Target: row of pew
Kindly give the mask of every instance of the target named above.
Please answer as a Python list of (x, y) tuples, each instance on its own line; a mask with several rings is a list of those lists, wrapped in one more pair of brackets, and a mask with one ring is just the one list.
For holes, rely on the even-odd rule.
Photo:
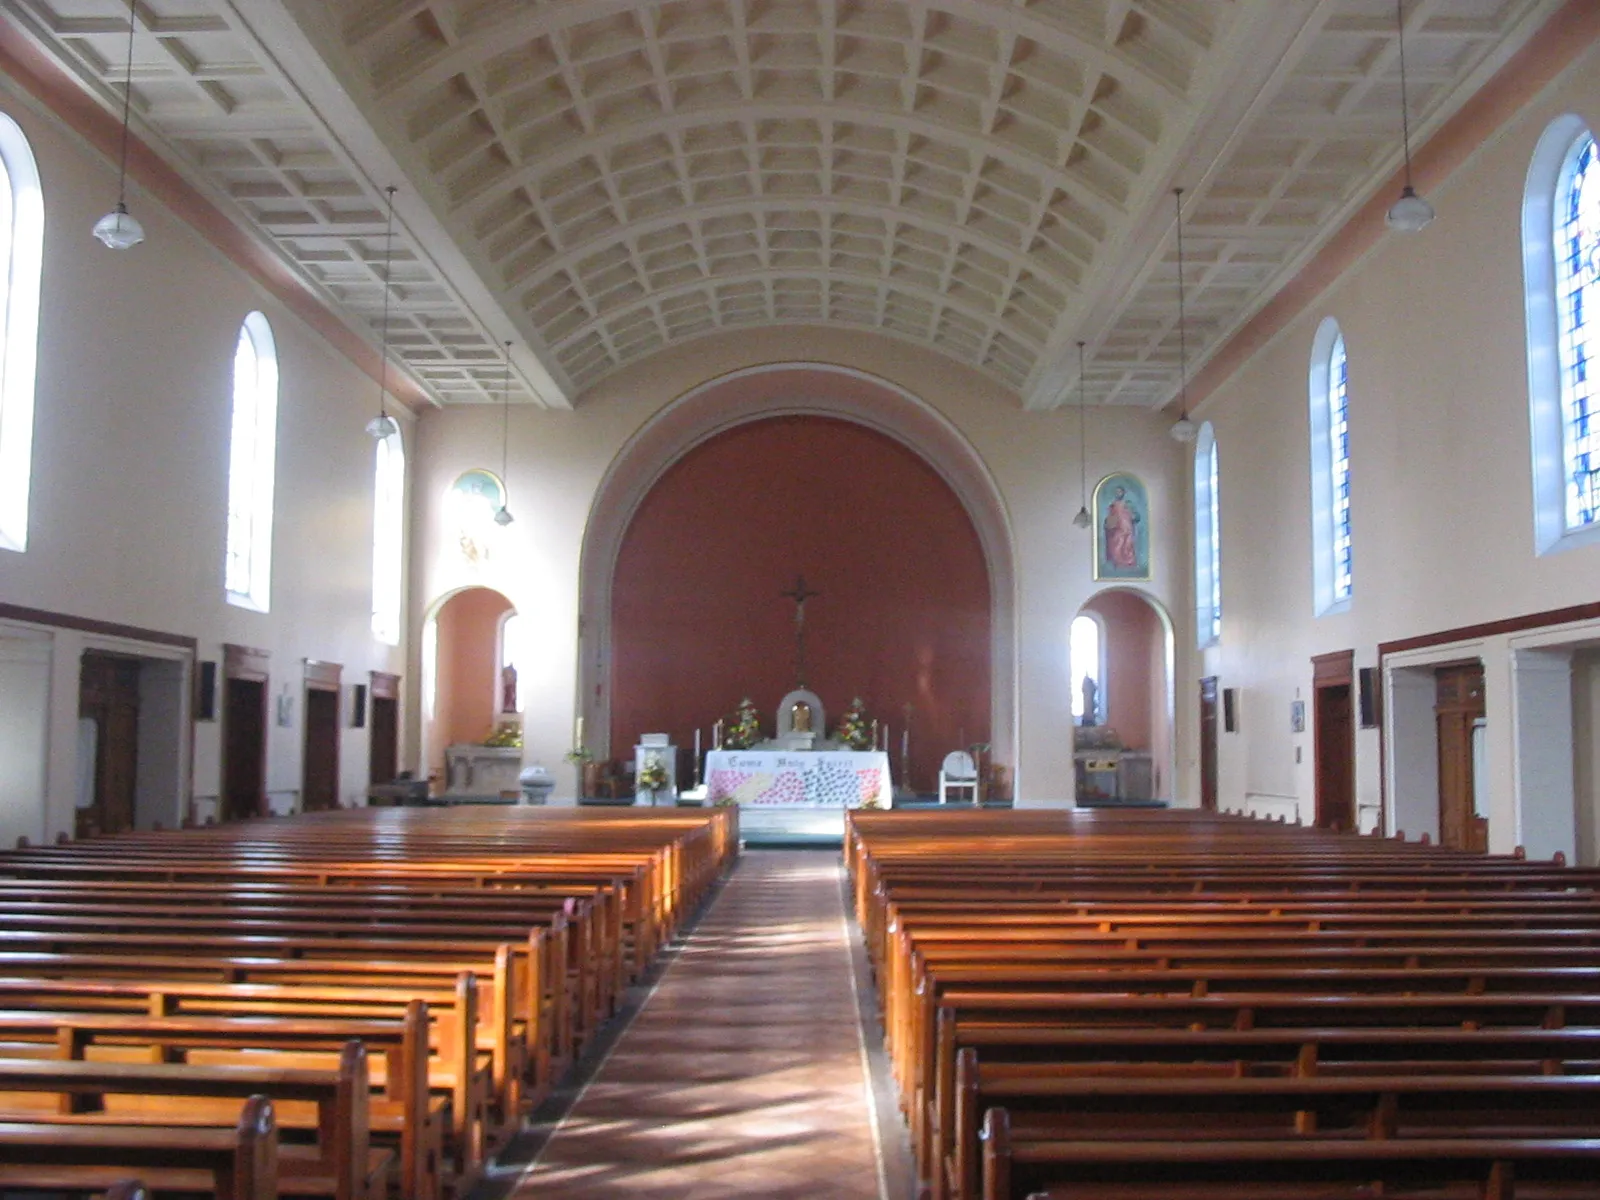
[(462, 1194), (616, 1011), (622, 997), (738, 853), (737, 811), (488, 808), (351, 810), (180, 831), (127, 834), (0, 854), (0, 1188), (210, 1194), (229, 1200), (318, 1197), (334, 1200), (437, 1200)]
[(1547, 1200), (1600, 1197), (1600, 872), (1190, 811), (852, 812), (844, 842), (856, 910), (876, 976), (893, 1078), (911, 1134), (923, 1196), (943, 1200), (1074, 1200), (1447, 1198)]

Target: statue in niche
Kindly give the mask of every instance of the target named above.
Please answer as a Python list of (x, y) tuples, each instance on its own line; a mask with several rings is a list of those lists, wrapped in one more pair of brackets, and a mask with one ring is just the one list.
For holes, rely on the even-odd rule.
[(1081, 723), (1086, 726), (1093, 726), (1098, 724), (1098, 686), (1093, 678), (1086, 674), (1083, 678), (1081, 686), (1082, 702), (1082, 714)]
[(507, 663), (501, 670), (501, 712), (509, 714), (518, 712), (518, 678), (515, 666)]
[(812, 733), (812, 713), (811, 706), (804, 701), (796, 701), (791, 706), (791, 730), (796, 733)]

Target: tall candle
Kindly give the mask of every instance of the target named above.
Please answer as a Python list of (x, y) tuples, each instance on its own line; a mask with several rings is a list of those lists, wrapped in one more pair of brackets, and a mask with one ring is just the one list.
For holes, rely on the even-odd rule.
[(576, 718), (574, 748), (581, 748), (584, 744), (584, 719), (581, 714)]
[(694, 732), (694, 752), (697, 763), (701, 752), (701, 730), (697, 727)]

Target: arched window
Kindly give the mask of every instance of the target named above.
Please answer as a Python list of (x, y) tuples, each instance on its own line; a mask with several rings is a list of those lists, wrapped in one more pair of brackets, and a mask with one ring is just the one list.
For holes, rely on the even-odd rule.
[(1323, 320), (1314, 340), (1309, 375), (1309, 425), (1310, 431), (1313, 540), (1313, 588), (1315, 611), (1320, 616), (1347, 610), (1353, 590), (1349, 471), (1347, 357), (1344, 336), (1332, 317)]
[(234, 359), (225, 584), (228, 602), (263, 612), (269, 611), (278, 389), (278, 370), (274, 338), (265, 316), (254, 311), (245, 318), (237, 340)]
[(43, 242), (43, 202), (38, 170), (26, 137), (12, 119), (0, 113), (0, 548), (18, 551), (26, 550), (31, 466), (39, 304)]
[(405, 455), (400, 433), (396, 432), (377, 442), (374, 477), (372, 599), (372, 631), (380, 641), (392, 645), (399, 644), (401, 625), (405, 474)]
[[(522, 712), (525, 706), (520, 683), (525, 668), (526, 648), (524, 641), (527, 631), (527, 623), (513, 608), (505, 614), (501, 621), (500, 650), (500, 671), (501, 701), (497, 710), (503, 713)], [(513, 701), (513, 707), (507, 707), (506, 701)]]
[(1213, 645), (1220, 639), (1222, 610), (1220, 565), (1220, 538), (1218, 468), (1218, 456), (1213, 427), (1209, 421), (1201, 425), (1197, 441), (1194, 469), (1196, 627), (1198, 644), (1203, 648)]
[[(1070, 664), (1072, 695), (1072, 712), (1075, 723), (1095, 725), (1103, 723), (1107, 708), (1105, 689), (1105, 667), (1106, 643), (1102, 619), (1096, 614), (1085, 612), (1075, 617), (1070, 628)], [(1091, 690), (1095, 698), (1095, 712), (1086, 714), (1085, 693)], [(1093, 689), (1085, 689), (1085, 679), (1092, 680)]]
[(1600, 539), (1600, 325), (1600, 167), (1596, 166), (1595, 138), (1580, 118), (1567, 114), (1549, 125), (1535, 151), (1524, 191), (1523, 240), (1536, 547), (1542, 553)]

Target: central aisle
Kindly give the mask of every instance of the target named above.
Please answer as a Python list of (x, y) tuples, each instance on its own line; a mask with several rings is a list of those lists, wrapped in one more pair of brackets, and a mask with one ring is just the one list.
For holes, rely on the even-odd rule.
[(758, 851), (746, 853), (675, 961), (520, 1183), (517, 1194), (531, 1197), (692, 1197), (701, 1200), (743, 1196), (885, 1200), (868, 1090), (836, 852)]

